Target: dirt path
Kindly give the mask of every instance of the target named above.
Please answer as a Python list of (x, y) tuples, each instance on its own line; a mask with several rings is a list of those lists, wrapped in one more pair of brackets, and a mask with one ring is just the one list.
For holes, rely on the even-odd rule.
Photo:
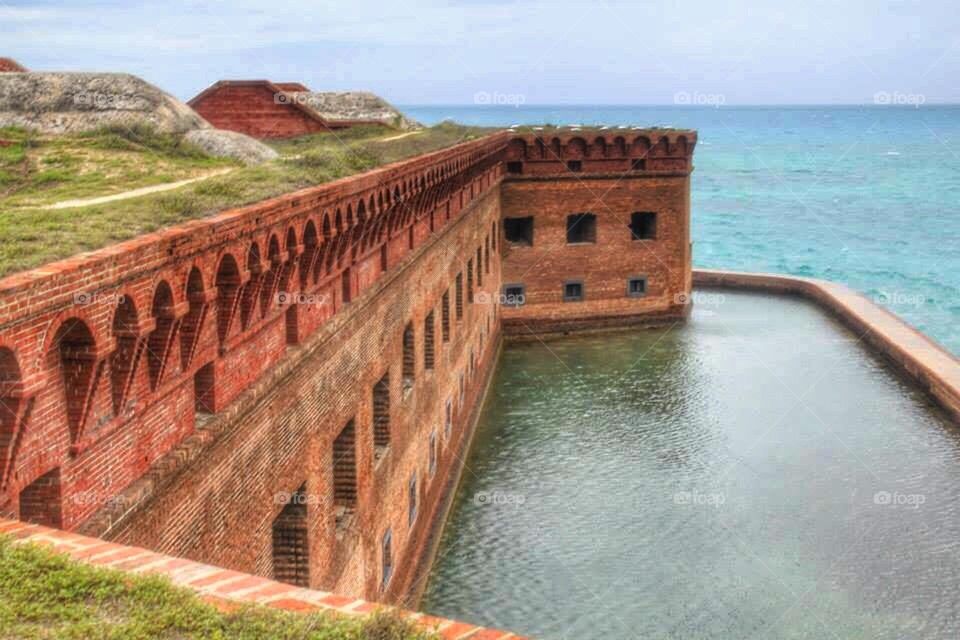
[(145, 187), (106, 196), (68, 200), (40, 207), (44, 209), (63, 209), (93, 205), (134, 198), (146, 195), (175, 189), (193, 183), (231, 172), (234, 168), (224, 168), (196, 177), (175, 182)]
[(397, 140), (410, 136), (420, 134), (424, 130), (416, 130), (378, 140), (378, 142), (385, 142)]

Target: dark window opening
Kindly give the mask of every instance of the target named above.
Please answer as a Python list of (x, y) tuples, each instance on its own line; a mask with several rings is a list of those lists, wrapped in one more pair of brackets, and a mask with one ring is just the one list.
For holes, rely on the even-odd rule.
[(389, 583), (393, 572), (392, 543), (392, 533), (389, 528), (383, 536), (381, 550), (381, 568), (382, 572), (381, 589), (385, 589)]
[(450, 308), (449, 291), (445, 291), (442, 297), (441, 319), (442, 337), (443, 342), (449, 342), (450, 338)]
[(481, 247), (478, 246), (476, 253), (476, 261), (477, 269), (476, 273), (477, 281), (477, 286), (482, 287), (483, 283), (482, 279), (483, 273), (483, 263), (482, 252)]
[(533, 229), (534, 225), (532, 216), (517, 218), (505, 218), (503, 222), (503, 227), (506, 238), (508, 242), (518, 245), (533, 246)]
[(656, 238), (657, 222), (657, 214), (654, 212), (635, 212), (631, 214), (631, 220), (630, 225), (632, 240), (651, 240)]
[(456, 318), (458, 321), (462, 319), (463, 315), (463, 281), (462, 272), (456, 276), (456, 292), (455, 296)]
[(27, 486), (20, 492), (19, 501), (19, 519), (26, 522), (57, 528), (62, 528), (62, 513), (60, 471), (59, 467), (48, 472)]
[(467, 267), (467, 283), (466, 287), (467, 297), (467, 302), (471, 304), (474, 302), (473, 287), (473, 260), (469, 259)]
[(523, 162), (517, 161), (512, 161), (507, 163), (507, 172), (511, 174), (521, 174), (523, 171)]
[(351, 295), (350, 268), (344, 270), (341, 277), (342, 291), (342, 302), (345, 304), (351, 302)]
[(390, 444), (390, 388), (389, 371), (387, 371), (379, 381), (374, 385), (372, 394), (373, 410), (373, 429), (375, 456), (379, 457)]
[(417, 512), (417, 481), (416, 472), (414, 472), (409, 481), (408, 490), (408, 525), (412, 525), (416, 518)]
[(338, 529), (345, 526), (347, 519), (356, 507), (357, 497), (357, 487), (355, 441), (355, 427), (354, 420), (350, 420), (344, 427), (334, 441), (332, 450), (333, 462), (333, 477), (335, 516), (336, 524)]
[(403, 333), (402, 344), (403, 349), (402, 372), (404, 392), (413, 388), (415, 377), (415, 358), (414, 331), (412, 323), (408, 323), (405, 328)]
[(646, 169), (646, 161), (642, 157), (638, 159), (631, 159), (631, 171), (641, 171)]
[(194, 388), (195, 412), (203, 414), (213, 414), (215, 405), (214, 363), (210, 362), (197, 370), (194, 376)]
[(572, 244), (579, 243), (596, 243), (596, 215), (589, 213), (570, 214), (567, 218), (567, 242)]
[(446, 402), (445, 409), (445, 425), (444, 429), (446, 438), (449, 439), (451, 435), (453, 418), (452, 411), (452, 399), (448, 398)]
[(563, 300), (567, 302), (572, 301), (579, 301), (583, 300), (584, 294), (584, 286), (582, 281), (569, 281), (564, 283), (563, 296)]
[(433, 369), (435, 361), (434, 342), (435, 324), (434, 313), (432, 310), (426, 317), (424, 321), (424, 365), (425, 369)]
[(504, 294), (503, 305), (511, 307), (517, 307), (522, 306), (525, 302), (525, 286), (522, 284), (509, 284), (504, 286)]
[(628, 280), (627, 294), (631, 297), (642, 297), (646, 295), (647, 291), (647, 277), (633, 277)]
[(572, 160), (567, 162), (567, 169), (572, 172), (578, 172), (582, 171), (582, 162), (578, 160)]
[(309, 565), (307, 528), (306, 491), (306, 483), (290, 496), (289, 500), (272, 524), (273, 560), (273, 578), (278, 581), (302, 587), (309, 587)]
[(431, 477), (435, 474), (437, 466), (437, 435), (435, 431), (431, 433), (429, 441), (429, 464), (428, 462), (429, 473)]

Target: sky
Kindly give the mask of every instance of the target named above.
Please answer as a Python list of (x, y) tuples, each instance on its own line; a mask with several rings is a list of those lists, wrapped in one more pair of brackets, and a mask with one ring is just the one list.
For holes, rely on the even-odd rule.
[(956, 0), (727, 0), (532, 2), (502, 0), (442, 1), (217, 0), (206, 2), (183, 0), (0, 0), (0, 56), (12, 57), (34, 70), (121, 71), (136, 74), (185, 100), (219, 79), (262, 79), (303, 82), (315, 90), (371, 90), (398, 104), (475, 104), (480, 101), (533, 104), (869, 104), (882, 101), (960, 102), (960, 12)]

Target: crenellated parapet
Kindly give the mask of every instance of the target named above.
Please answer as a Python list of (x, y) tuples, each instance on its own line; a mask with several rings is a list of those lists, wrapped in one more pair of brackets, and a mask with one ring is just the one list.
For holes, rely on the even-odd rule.
[[(196, 429), (205, 414), (219, 412), (283, 357), (290, 345), (297, 345), (499, 182), (507, 134), (498, 134), (319, 186), (173, 227), (0, 280), (0, 511), (68, 528), (84, 520)], [(32, 504), (60, 504), (56, 511), (30, 512)], [(43, 492), (55, 490), (72, 499), (52, 500)]]
[(696, 131), (665, 129), (583, 130), (585, 131), (563, 130), (516, 135), (508, 141), (505, 158), (507, 172), (510, 177), (539, 176), (555, 176), (582, 173), (617, 173), (624, 174), (650, 172), (673, 173), (689, 173), (692, 169), (692, 155), (697, 139)]

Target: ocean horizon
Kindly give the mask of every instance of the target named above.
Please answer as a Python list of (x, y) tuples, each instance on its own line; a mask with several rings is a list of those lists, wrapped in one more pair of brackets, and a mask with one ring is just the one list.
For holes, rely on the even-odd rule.
[(697, 128), (698, 134), (691, 188), (692, 233), (694, 266), (823, 278), (850, 286), (906, 320), (954, 353), (960, 353), (960, 270), (955, 269), (960, 238), (960, 152), (951, 145), (960, 140), (960, 105), (746, 105), (742, 106), (654, 105), (405, 105), (400, 107), (411, 117), (429, 126), (445, 120), (480, 126), (504, 126), (532, 124)]

